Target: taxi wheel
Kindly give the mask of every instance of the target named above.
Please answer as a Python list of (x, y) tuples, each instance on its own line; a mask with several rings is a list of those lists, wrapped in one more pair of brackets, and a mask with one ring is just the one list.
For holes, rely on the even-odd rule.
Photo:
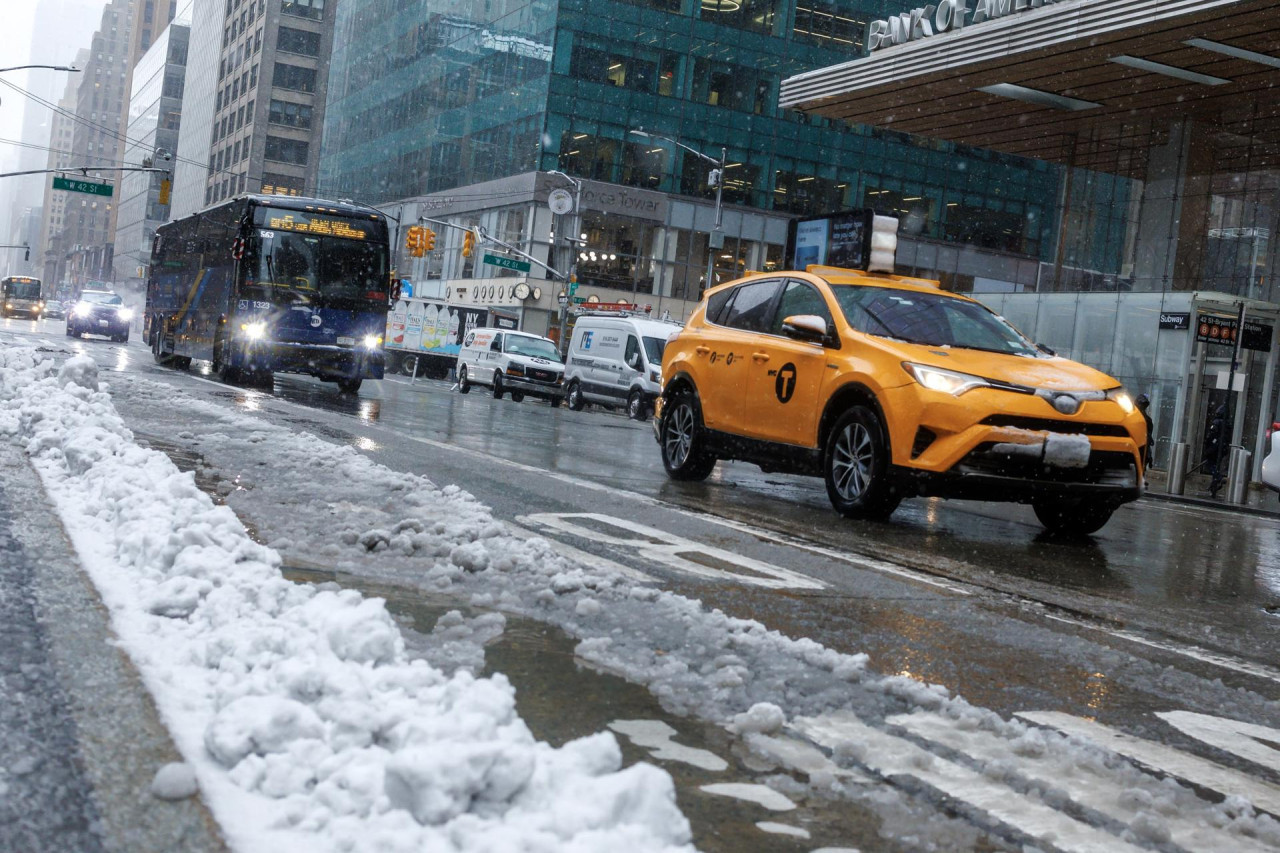
[(661, 448), (664, 467), (671, 479), (691, 481), (705, 479), (713, 470), (717, 460), (714, 454), (708, 452), (699, 409), (695, 395), (688, 391), (681, 391), (674, 396), (664, 411), (661, 435)]
[(471, 389), (471, 384), (468, 378), (465, 364), (459, 370), (457, 385), (458, 392), (461, 394), (467, 394)]
[(585, 401), (582, 394), (580, 384), (575, 380), (570, 385), (567, 391), (567, 404), (569, 409), (573, 411), (581, 411), (585, 406)]
[(889, 482), (889, 455), (879, 417), (873, 410), (865, 406), (854, 406), (844, 413), (836, 422), (829, 435), (823, 457), (823, 472), (829, 498), (834, 508), (845, 517), (864, 519), (884, 519), (890, 517), (902, 499), (894, 493)]
[(1102, 528), (1110, 519), (1117, 507), (1111, 503), (1078, 498), (1069, 499), (1040, 499), (1032, 502), (1032, 507), (1037, 517), (1049, 532), (1070, 536), (1082, 536), (1094, 533)]

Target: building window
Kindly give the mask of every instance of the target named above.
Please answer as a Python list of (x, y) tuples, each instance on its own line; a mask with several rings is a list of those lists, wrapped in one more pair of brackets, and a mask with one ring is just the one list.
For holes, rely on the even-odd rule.
[(324, 0), (282, 0), (281, 10), (282, 14), (318, 20), (323, 19)]
[(781, 5), (780, 0), (701, 0), (701, 20), (736, 28), (764, 33), (773, 33), (775, 22), (780, 19)]
[(309, 145), (306, 141), (293, 140), (267, 135), (266, 142), (265, 159), (301, 165), (305, 165), (308, 159)]
[(307, 105), (290, 103), (273, 99), (270, 103), (269, 123), (307, 129), (312, 128), (312, 107)]
[(266, 194), (299, 195), (303, 189), (302, 179), (278, 174), (263, 173), (261, 192)]
[(277, 50), (279, 51), (313, 57), (317, 57), (320, 52), (320, 34), (283, 26), (278, 28), (277, 41)]
[(850, 16), (850, 11), (847, 5), (834, 0), (806, 0), (797, 5), (793, 33), (797, 39), (826, 47), (847, 49), (851, 47), (861, 49), (863, 42), (864, 22)]
[(280, 88), (311, 93), (315, 91), (317, 71), (315, 70), (278, 62), (274, 65), (273, 86)]

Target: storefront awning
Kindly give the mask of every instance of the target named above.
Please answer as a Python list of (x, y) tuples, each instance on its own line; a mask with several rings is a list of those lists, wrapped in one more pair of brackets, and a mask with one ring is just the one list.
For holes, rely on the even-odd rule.
[[(938, 8), (957, 0), (931, 0), (922, 13), (887, 22), (886, 39), (895, 29), (902, 42), (878, 48), (869, 57), (787, 78), (782, 85), (780, 105), (811, 113), (1046, 160), (1121, 174), (1142, 175), (1152, 127), (1166, 127), (1171, 119), (1189, 118), (1213, 136), (1218, 157), (1247, 156), (1251, 170), (1280, 164), (1280, 4), (1267, 0), (1083, 0), (1038, 5), (1043, 0), (967, 0), (966, 27), (938, 33)], [(1077, 144), (1082, 132), (1091, 137), (1086, 152)], [(969, 23), (979, 7), (986, 13), (978, 23)]]

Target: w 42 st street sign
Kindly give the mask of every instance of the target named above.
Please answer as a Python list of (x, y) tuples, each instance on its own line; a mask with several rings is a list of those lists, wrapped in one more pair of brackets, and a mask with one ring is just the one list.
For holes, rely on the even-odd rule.
[(109, 197), (113, 195), (113, 186), (109, 184), (93, 182), (84, 180), (77, 180), (54, 176), (51, 189), (62, 190)]

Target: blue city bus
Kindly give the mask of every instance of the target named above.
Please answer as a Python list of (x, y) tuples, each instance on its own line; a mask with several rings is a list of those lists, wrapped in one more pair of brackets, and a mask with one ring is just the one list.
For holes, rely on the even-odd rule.
[(384, 367), (383, 337), (389, 304), (389, 234), (386, 217), (366, 206), (307, 198), (269, 195), (244, 195), (159, 227), (155, 236), (148, 279), (144, 334), (158, 363), (187, 368), (193, 358), (210, 361), (215, 373), (226, 383), (270, 384), (275, 372), (303, 373), (336, 383), (344, 393), (357, 393), (363, 378), (382, 379)]

